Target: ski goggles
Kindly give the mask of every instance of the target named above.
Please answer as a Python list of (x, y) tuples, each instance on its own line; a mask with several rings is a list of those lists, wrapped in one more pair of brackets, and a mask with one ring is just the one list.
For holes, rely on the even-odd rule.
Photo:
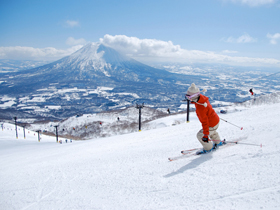
[(186, 97), (189, 101), (190, 100), (195, 97), (201, 94), (200, 93), (199, 91), (198, 93), (196, 93), (192, 95), (186, 95)]

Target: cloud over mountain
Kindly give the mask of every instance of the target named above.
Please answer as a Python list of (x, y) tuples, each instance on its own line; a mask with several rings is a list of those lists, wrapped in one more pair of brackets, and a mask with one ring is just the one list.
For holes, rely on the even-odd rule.
[[(214, 63), (221, 63), (235, 65), (253, 66), (256, 65), (273, 65), (280, 66), (280, 60), (267, 58), (255, 58), (245, 57), (231, 56), (220, 54), (214, 52), (208, 51), (192, 50), (182, 49), (180, 45), (175, 45), (170, 41), (165, 41), (153, 39), (140, 39), (136, 37), (130, 37), (123, 35), (118, 35), (114, 36), (106, 34), (103, 38), (100, 39), (100, 42), (117, 50), (134, 58), (143, 62), (148, 61), (155, 61), (159, 62), (163, 61), (176, 62), (191, 62)], [(247, 34), (244, 35), (235, 40), (235, 42), (240, 43), (252, 42), (257, 41), (251, 37)]]

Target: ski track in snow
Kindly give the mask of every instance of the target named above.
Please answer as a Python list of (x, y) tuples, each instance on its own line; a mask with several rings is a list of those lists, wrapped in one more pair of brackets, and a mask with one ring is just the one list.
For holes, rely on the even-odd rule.
[[(170, 162), (166, 158), (179, 155), (181, 150), (201, 147), (195, 136), (201, 128), (200, 122), (192, 111), (190, 118), (190, 122), (146, 131), (85, 141), (74, 141), (70, 143), (57, 144), (54, 137), (42, 136), (41, 142), (37, 141), (37, 136), (30, 132), (25, 140), (19, 130), (19, 139), (15, 138), (14, 125), (5, 124), (5, 130), (0, 129), (0, 209), (92, 209), (147, 209), (151, 210), (158, 209), (178, 210), (189, 209), (222, 209), (267, 209), (272, 210), (280, 209), (280, 164), (279, 123), (280, 115), (279, 104), (256, 105), (238, 112), (231, 112), (220, 117), (243, 127), (243, 130), (222, 121), (218, 130), (221, 137), (231, 141), (242, 137), (244, 143), (262, 144), (263, 147), (240, 144), (227, 147), (205, 155), (195, 156)], [(168, 123), (174, 116), (156, 120), (157, 124)], [(181, 120), (186, 115), (177, 115)]]

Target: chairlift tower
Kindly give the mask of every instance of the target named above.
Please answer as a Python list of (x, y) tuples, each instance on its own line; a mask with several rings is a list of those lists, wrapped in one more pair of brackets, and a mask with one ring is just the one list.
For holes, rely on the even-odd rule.
[(40, 143), (40, 134), (41, 130), (39, 130), (35, 131), (38, 133), (38, 140)]
[(144, 103), (143, 103), (140, 105), (136, 103), (136, 107), (135, 108), (139, 109), (139, 131), (141, 131), (141, 110), (144, 106)]
[(25, 130), (26, 125), (21, 126), (23, 127), (24, 137), (24, 139), (26, 139)]
[(16, 135), (17, 140), (18, 139), (17, 126), (17, 117), (14, 117), (15, 125)]
[(56, 141), (58, 144), (58, 133), (57, 129), (58, 125), (53, 126), (56, 128)]
[(189, 119), (189, 111), (190, 103), (190, 99), (189, 101), (186, 97), (183, 101), (182, 99), (183, 102), (187, 101), (187, 113), (186, 122), (189, 123), (190, 122)]

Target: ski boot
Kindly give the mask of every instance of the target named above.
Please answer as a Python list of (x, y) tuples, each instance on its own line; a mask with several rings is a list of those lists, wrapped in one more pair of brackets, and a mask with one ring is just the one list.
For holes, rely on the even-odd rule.
[(213, 149), (208, 150), (202, 149), (197, 151), (196, 154), (197, 155), (209, 153), (216, 149), (215, 147), (215, 143), (212, 148)]
[(226, 144), (226, 140), (225, 139), (221, 141), (220, 142), (219, 144), (215, 144), (213, 145), (213, 149), (216, 149), (220, 147), (221, 146), (225, 145)]

